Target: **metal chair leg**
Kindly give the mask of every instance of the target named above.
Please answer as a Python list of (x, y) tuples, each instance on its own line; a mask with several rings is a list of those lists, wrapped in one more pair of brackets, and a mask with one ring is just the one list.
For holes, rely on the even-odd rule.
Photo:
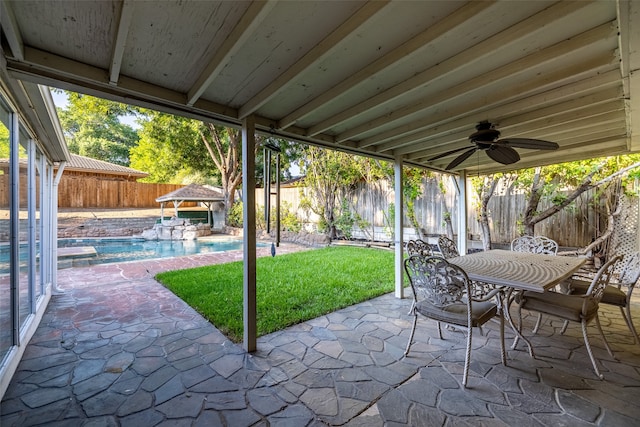
[(600, 373), (593, 355), (588, 336), (587, 331), (587, 325), (584, 319), (581, 323), (583, 335), (585, 343), (585, 346), (592, 363), (595, 372), (599, 379), (604, 379), (604, 375)]
[(505, 337), (504, 330), (504, 324), (505, 322), (503, 313), (500, 313), (500, 330), (501, 350), (501, 354), (502, 364), (506, 366), (507, 365), (506, 360), (506, 352), (504, 338)]
[(532, 333), (535, 334), (537, 333), (541, 325), (542, 321), (542, 314), (540, 313), (538, 313), (537, 319), (534, 328), (532, 329)]
[(462, 384), (466, 389), (467, 383), (468, 375), (472, 344), (472, 329), (474, 328), (469, 327), (467, 333), (467, 344), (466, 349), (465, 362), (463, 374), (463, 380)]
[(600, 334), (606, 348), (609, 354), (613, 359), (617, 360), (614, 355), (610, 347), (602, 329), (601, 324), (599, 320), (599, 317), (596, 313), (595, 321)]
[(403, 356), (407, 356), (410, 350), (410, 349), (413, 339), (416, 327), (417, 321), (417, 317), (418, 319), (417, 313), (414, 313), (414, 317), (413, 324), (408, 343), (406, 349)]
[(627, 303), (626, 308), (626, 314), (624, 308), (620, 306), (620, 310), (624, 319), (633, 335), (634, 343), (640, 343), (640, 337), (633, 323), (631, 315), (630, 307), (630, 303)]

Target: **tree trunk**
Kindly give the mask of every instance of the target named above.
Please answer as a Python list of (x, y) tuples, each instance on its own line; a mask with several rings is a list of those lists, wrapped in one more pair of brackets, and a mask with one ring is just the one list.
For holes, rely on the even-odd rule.
[(545, 182), (541, 175), (541, 167), (536, 167), (535, 171), (529, 199), (525, 212), (523, 223), (525, 228), (523, 233), (526, 235), (534, 236), (534, 228), (536, 223), (533, 219), (537, 210), (543, 193), (543, 189)]
[(485, 177), (481, 193), (480, 221), (482, 236), (483, 250), (491, 250), (491, 234), (489, 224), (488, 204), (495, 191), (498, 181), (493, 175)]

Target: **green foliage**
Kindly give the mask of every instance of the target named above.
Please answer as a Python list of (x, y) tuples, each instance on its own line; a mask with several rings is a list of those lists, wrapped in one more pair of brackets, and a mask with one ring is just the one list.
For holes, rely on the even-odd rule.
[(182, 184), (185, 176), (199, 175), (205, 179), (200, 184), (207, 182), (219, 182), (220, 175), (212, 161), (201, 139), (199, 132), (203, 124), (199, 121), (153, 111), (145, 111), (144, 118), (141, 122), (140, 139), (139, 145), (131, 150), (131, 167), (148, 172), (149, 176), (143, 181)]
[[(394, 284), (394, 252), (367, 248), (338, 247), (320, 249), (257, 259), (257, 334), (261, 336), (284, 328), (384, 294), (392, 291)], [(234, 342), (241, 342), (243, 335), (243, 262), (236, 262), (162, 273), (155, 277), (212, 323)]]
[(352, 209), (350, 207), (347, 199), (343, 199), (334, 224), (337, 230), (341, 232), (342, 236), (347, 239), (352, 239), (353, 237), (354, 225), (363, 230), (371, 225)]
[[(282, 201), (280, 211), (281, 216), (280, 220), (281, 226), (281, 230), (285, 231), (298, 232), (302, 231), (302, 223), (300, 219), (295, 213), (291, 203)], [(272, 218), (276, 219), (275, 218), (275, 207), (272, 211)]]
[(337, 237), (337, 221), (340, 214), (340, 201), (348, 195), (355, 187), (362, 177), (362, 158), (344, 153), (315, 147), (308, 147), (307, 156), (304, 162), (300, 165), (305, 177), (305, 184), (311, 190), (312, 194), (307, 205), (312, 211), (322, 218), (318, 228), (327, 232), (332, 239)]
[(384, 223), (385, 224), (384, 229), (386, 233), (390, 235), (393, 241), (395, 234), (395, 204), (393, 203), (389, 203), (387, 212), (383, 211)]
[[(281, 230), (284, 231), (300, 232), (302, 229), (302, 223), (295, 213), (292, 208), (292, 204), (282, 200), (280, 211), (280, 222)], [(234, 227), (243, 227), (243, 206), (242, 202), (235, 202), (229, 214), (228, 221), (228, 225)], [(266, 229), (266, 223), (264, 215), (264, 205), (256, 207), (256, 228), (264, 230)], [(271, 224), (272, 228), (274, 228), (276, 224), (276, 208), (272, 207), (270, 212)]]
[(136, 115), (138, 110), (130, 106), (86, 95), (65, 91), (69, 105), (65, 108), (58, 108), (58, 113), (70, 151), (73, 153), (112, 163), (126, 166), (130, 165), (129, 150), (137, 145), (139, 137), (136, 130), (120, 121), (123, 116), (130, 115)]
[(240, 228), (243, 227), (243, 203), (240, 201), (236, 201), (231, 208), (228, 213), (227, 221), (227, 225), (232, 227), (236, 227)]
[(10, 155), (9, 134), (9, 130), (4, 124), (0, 123), (0, 158), (8, 159)]

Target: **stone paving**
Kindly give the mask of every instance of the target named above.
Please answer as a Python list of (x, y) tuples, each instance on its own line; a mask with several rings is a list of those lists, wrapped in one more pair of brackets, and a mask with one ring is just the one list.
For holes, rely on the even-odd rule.
[[(243, 258), (241, 252), (235, 252), (62, 270), (58, 281), (67, 292), (53, 297), (42, 322), (31, 342), (2, 402), (0, 426), (310, 426), (333, 425), (362, 426), (455, 426), (459, 425), (524, 426), (637, 426), (640, 419), (640, 345), (634, 344), (618, 310), (602, 306), (602, 323), (618, 361), (611, 359), (591, 326), (592, 346), (606, 380), (597, 380), (582, 341), (579, 325), (571, 325), (565, 336), (557, 334), (562, 322), (548, 319), (532, 341), (538, 357), (533, 360), (522, 346), (508, 352), (508, 367), (500, 365), (498, 322), (489, 322), (482, 335), (475, 331), (468, 390), (461, 387), (465, 342), (462, 332), (444, 329), (444, 341), (437, 338), (435, 323), (421, 318), (410, 357), (402, 358), (411, 326), (410, 300), (386, 295), (260, 338), (257, 352), (248, 354), (224, 337), (218, 330), (152, 278), (157, 272)], [(525, 318), (525, 332), (529, 337), (534, 316)], [(286, 244), (278, 250), (280, 254), (300, 249)], [(640, 299), (634, 299), (634, 312), (640, 311)], [(258, 250), (261, 256), (267, 255), (267, 248)]]

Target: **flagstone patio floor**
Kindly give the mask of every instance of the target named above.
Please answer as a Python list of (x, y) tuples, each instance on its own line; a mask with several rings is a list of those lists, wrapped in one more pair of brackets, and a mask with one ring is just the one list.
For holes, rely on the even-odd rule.
[[(258, 351), (249, 354), (228, 339), (186, 304), (153, 279), (157, 272), (242, 259), (242, 251), (60, 270), (58, 283), (66, 292), (54, 295), (1, 404), (1, 426), (312, 426), (335, 425), (360, 426), (547, 426), (637, 426), (640, 422), (640, 344), (634, 344), (618, 310), (602, 306), (602, 323), (618, 361), (606, 353), (594, 326), (589, 328), (595, 353), (606, 380), (597, 380), (583, 344), (579, 325), (571, 325), (565, 336), (558, 333), (562, 322), (546, 319), (541, 331), (531, 338), (538, 358), (532, 359), (521, 343), (517, 350), (508, 350), (508, 367), (500, 364), (498, 322), (490, 322), (482, 334), (474, 333), (469, 389), (461, 388), (465, 343), (462, 331), (444, 330), (444, 340), (438, 339), (435, 323), (421, 318), (410, 356), (402, 357), (411, 327), (410, 298), (399, 299), (390, 294), (323, 316), (258, 339)], [(277, 252), (281, 254), (305, 248), (284, 243)], [(525, 331), (530, 337), (534, 316), (526, 316)], [(640, 300), (636, 295), (633, 310), (640, 319)], [(259, 249), (259, 256), (267, 256), (269, 248)], [(508, 344), (514, 335), (507, 330)]]

